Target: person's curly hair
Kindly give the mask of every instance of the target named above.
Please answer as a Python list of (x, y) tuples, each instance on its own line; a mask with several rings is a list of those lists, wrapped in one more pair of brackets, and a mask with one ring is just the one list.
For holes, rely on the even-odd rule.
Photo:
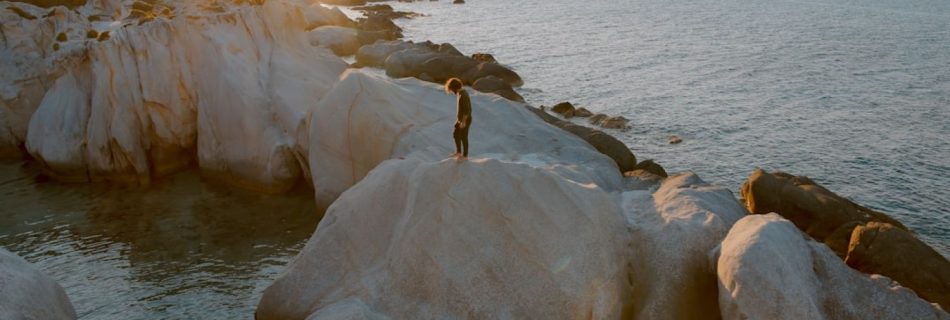
[(456, 93), (462, 88), (463, 84), (461, 80), (457, 78), (449, 78), (445, 83), (445, 91), (451, 93)]

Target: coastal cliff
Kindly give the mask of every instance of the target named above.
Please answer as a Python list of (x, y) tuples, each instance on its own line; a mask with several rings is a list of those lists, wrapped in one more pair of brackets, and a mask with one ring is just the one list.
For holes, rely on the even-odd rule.
[[(303, 1), (286, 0), (231, 4), (177, 2), (171, 7), (91, 1), (75, 10), (0, 2), (0, 15), (4, 37), (0, 105), (0, 148), (8, 155), (28, 155), (55, 178), (82, 182), (111, 181), (145, 185), (155, 178), (195, 165), (207, 178), (258, 191), (278, 194), (302, 183), (312, 187), (317, 203), (328, 211), (299, 255), (263, 294), (255, 316), (259, 319), (406, 318), (461, 318), (756, 319), (772, 317), (858, 319), (882, 315), (920, 319), (950, 319), (945, 311), (885, 277), (855, 272), (823, 244), (811, 240), (792, 223), (776, 215), (751, 215), (727, 188), (711, 185), (690, 171), (668, 174), (651, 161), (639, 168), (630, 149), (601, 131), (569, 124), (504, 92), (523, 81), (495, 62), (473, 61), (447, 45), (392, 42), (397, 30), (373, 17), (356, 23), (337, 10)], [(456, 101), (435, 83), (457, 71), (467, 75), (467, 85), (489, 77), (497, 78), (503, 93), (473, 92), (472, 159), (448, 159)], [(356, 52), (358, 64), (386, 69), (352, 68), (338, 54), (354, 53), (353, 46), (366, 43)]]

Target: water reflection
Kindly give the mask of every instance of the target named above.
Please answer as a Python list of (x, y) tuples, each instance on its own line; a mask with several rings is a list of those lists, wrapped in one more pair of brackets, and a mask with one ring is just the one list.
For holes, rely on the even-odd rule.
[(63, 285), (82, 319), (126, 318), (130, 319), (177, 318), (251, 318), (260, 293), (293, 257), (316, 227), (320, 217), (309, 191), (304, 190), (288, 195), (274, 196), (260, 195), (204, 183), (197, 172), (185, 172), (158, 181), (146, 188), (99, 184), (66, 184), (40, 180), (36, 167), (22, 163), (0, 163), (0, 245), (32, 262)]

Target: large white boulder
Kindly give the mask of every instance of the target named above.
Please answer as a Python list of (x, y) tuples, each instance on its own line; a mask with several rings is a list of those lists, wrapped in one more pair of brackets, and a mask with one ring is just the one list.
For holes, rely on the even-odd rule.
[(919, 298), (910, 290), (902, 287), (888, 278), (876, 275), (868, 276), (849, 268), (825, 245), (809, 239), (789, 221), (774, 213), (764, 215), (750, 215), (737, 222), (722, 243), (716, 261), (719, 280), (719, 300), (723, 318), (728, 319), (950, 319), (950, 315), (938, 307)]
[[(0, 3), (0, 55), (0, 157), (20, 156), (20, 148), (25, 142), (29, 120), (47, 91), (58, 77), (63, 74), (64, 68), (59, 64), (49, 63), (54, 59), (63, 60), (68, 42), (58, 43), (56, 39), (58, 32), (64, 30), (63, 26), (84, 22), (77, 14), (63, 7), (49, 10), (22, 3), (5, 1)], [(61, 51), (54, 50), (54, 45), (64, 47)], [(48, 11), (53, 13), (46, 17)]]
[(479, 158), (461, 162), (453, 160), (429, 161), (411, 158), (385, 161), (333, 203), (311, 240), (276, 282), (265, 291), (257, 313), (258, 319), (328, 319), (347, 316), (407, 318), (516, 318), (520, 317), (617, 319), (621, 318), (686, 319), (718, 314), (716, 272), (708, 262), (708, 253), (724, 237), (730, 227), (745, 211), (728, 190), (709, 185), (690, 173), (675, 176), (641, 190), (608, 192), (594, 183), (577, 183), (551, 168), (513, 161)]
[(34, 268), (31, 264), (19, 257), (5, 250), (0, 247), (0, 319), (13, 320), (47, 319), (51, 320), (68, 319), (77, 319), (76, 312), (62, 288), (57, 283), (47, 276)]
[(337, 313), (324, 310), (330, 308), (358, 314), (379, 314), (398, 319), (479, 318), (620, 318), (629, 297), (625, 256), (628, 235), (616, 194), (608, 193), (594, 185), (587, 185), (568, 180), (548, 169), (492, 159), (477, 159), (459, 162), (451, 159), (435, 162), (407, 159), (387, 161), (340, 197), (329, 209), (313, 237), (280, 278), (266, 290), (257, 311), (257, 319), (302, 319), (317, 313), (329, 316)]
[[(396, 158), (412, 158), (437, 162), (456, 150), (452, 136), (456, 113), (456, 97), (445, 93), (440, 86), (413, 79), (394, 80), (372, 71), (350, 70), (314, 108), (310, 126), (310, 168), (318, 203), (326, 206), (384, 160)], [(512, 102), (496, 96), (470, 91), (473, 108), (473, 122), (470, 133), (470, 156), (493, 158), (547, 168), (575, 182), (596, 185), (607, 190), (619, 190), (623, 183), (615, 163), (584, 141), (544, 122), (525, 108), (523, 104)]]
[(69, 70), (45, 96), (30, 124), (26, 146), (31, 155), (48, 165), (54, 175), (73, 180), (124, 180), (148, 183), (152, 177), (169, 173), (196, 162), (206, 175), (249, 188), (266, 192), (285, 191), (304, 178), (308, 145), (305, 141), (310, 110), (346, 68), (346, 63), (325, 50), (314, 48), (307, 43), (305, 11), (309, 6), (293, 1), (268, 1), (261, 5), (238, 7), (224, 13), (158, 21), (114, 30), (109, 41), (90, 44), (82, 53), (89, 58)]
[(689, 319), (718, 313), (716, 270), (708, 262), (708, 254), (746, 212), (730, 191), (705, 183), (694, 174), (686, 173), (660, 181), (621, 177), (614, 162), (577, 137), (542, 121), (522, 105), (494, 96), (472, 93), (473, 113), (470, 161), (445, 160), (454, 147), (451, 134), (455, 118), (455, 97), (445, 93), (439, 86), (412, 79), (394, 80), (370, 71), (352, 70), (315, 107), (310, 126), (310, 167), (319, 204), (333, 203), (313, 237), (282, 276), (265, 293), (258, 310), (258, 318), (390, 317), (397, 318), (494, 317), (620, 318)]
[(634, 292), (631, 309), (635, 319), (695, 319), (706, 318), (719, 312), (716, 299), (717, 285), (715, 266), (708, 263), (708, 252), (720, 243), (734, 223), (745, 215), (746, 211), (727, 188), (707, 184), (693, 173), (688, 172), (666, 178), (655, 190), (635, 190), (622, 193), (622, 207), (633, 237), (627, 254), (630, 260), (630, 279)]

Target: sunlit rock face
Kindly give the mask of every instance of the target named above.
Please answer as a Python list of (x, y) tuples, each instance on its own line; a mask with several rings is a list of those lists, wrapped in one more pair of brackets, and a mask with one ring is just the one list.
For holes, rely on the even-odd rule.
[(385, 161), (333, 203), (311, 240), (277, 281), (266, 290), (257, 311), (258, 319), (332, 319), (347, 316), (406, 318), (517, 318), (521, 317), (618, 319), (625, 318), (687, 319), (718, 313), (716, 272), (708, 263), (708, 250), (716, 246), (743, 210), (728, 190), (706, 184), (692, 174), (679, 175), (639, 190), (611, 193), (593, 184), (580, 184), (565, 178), (549, 168), (487, 158), (429, 161), (409, 158)]
[[(30, 121), (25, 140), (29, 153), (48, 167), (53, 175), (64, 179), (81, 181), (114, 180), (148, 183), (150, 179), (196, 163), (206, 175), (251, 189), (267, 192), (284, 192), (304, 177), (308, 145), (298, 140), (307, 133), (306, 124), (310, 110), (337, 80), (347, 64), (327, 50), (310, 46), (305, 31), (327, 21), (337, 21), (339, 11), (296, 1), (268, 1), (261, 5), (214, 7), (199, 3), (183, 3), (176, 16), (143, 18), (110, 31), (107, 40), (65, 41), (56, 54), (70, 56), (71, 60), (54, 55), (45, 62), (49, 65), (59, 65), (64, 75), (53, 81)], [(116, 15), (134, 17), (135, 12), (120, 11)]]
[(451, 134), (455, 116), (455, 97), (444, 92), (439, 86), (412, 79), (394, 80), (372, 72), (352, 70), (315, 107), (310, 125), (310, 167), (318, 202), (332, 204), (313, 237), (282, 276), (265, 292), (257, 312), (258, 319), (311, 318), (499, 318), (536, 317), (617, 319), (631, 316), (660, 319), (685, 319), (718, 313), (716, 274), (707, 256), (745, 211), (729, 190), (707, 184), (690, 172), (660, 181), (621, 177), (615, 162), (576, 136), (545, 123), (522, 105), (499, 97), (472, 92), (473, 112), (470, 160), (446, 159), (454, 149)]
[(73, 307), (62, 288), (50, 278), (36, 269), (25, 260), (5, 250), (0, 247), (0, 319), (16, 320), (21, 319), (40, 319), (59, 320), (76, 319), (77, 317)]
[(789, 221), (773, 213), (765, 215), (750, 215), (737, 222), (723, 242), (718, 256), (719, 298), (723, 318), (728, 319), (950, 319), (950, 315), (938, 307), (919, 298), (910, 290), (902, 287), (888, 278), (876, 275), (868, 276), (848, 267), (826, 245), (810, 240)]
[(743, 217), (746, 212), (728, 189), (708, 184), (692, 173), (684, 173), (664, 179), (656, 189), (627, 191), (622, 194), (622, 208), (633, 237), (628, 252), (630, 279), (633, 288), (632, 313), (636, 319), (693, 319), (710, 318), (719, 313), (716, 300), (717, 286), (715, 266), (708, 263), (708, 252), (719, 244), (736, 221)]
[[(440, 86), (413, 79), (394, 80), (368, 71), (352, 70), (321, 100), (313, 110), (310, 126), (310, 167), (318, 203), (328, 204), (384, 160), (395, 158), (412, 158), (429, 161), (442, 160), (455, 150), (452, 134), (456, 115), (456, 97), (444, 92)], [(488, 157), (509, 161), (516, 161), (548, 169), (568, 179), (584, 184), (592, 183), (608, 190), (618, 190), (623, 183), (614, 162), (580, 139), (545, 123), (521, 105), (493, 95), (482, 94), (470, 90), (473, 108), (473, 121), (469, 138), (472, 157)]]
[[(450, 159), (434, 162), (407, 159), (384, 162), (359, 184), (346, 192), (330, 208), (314, 236), (280, 279), (267, 289), (257, 312), (257, 319), (302, 319), (313, 313), (329, 315), (324, 309), (378, 313), (393, 318), (515, 318), (528, 317), (551, 318), (620, 318), (629, 293), (624, 252), (628, 236), (616, 197), (596, 187), (567, 180), (547, 169), (492, 159), (479, 159), (461, 162)], [(351, 304), (355, 298), (365, 303), (365, 308), (340, 308), (337, 304)]]

